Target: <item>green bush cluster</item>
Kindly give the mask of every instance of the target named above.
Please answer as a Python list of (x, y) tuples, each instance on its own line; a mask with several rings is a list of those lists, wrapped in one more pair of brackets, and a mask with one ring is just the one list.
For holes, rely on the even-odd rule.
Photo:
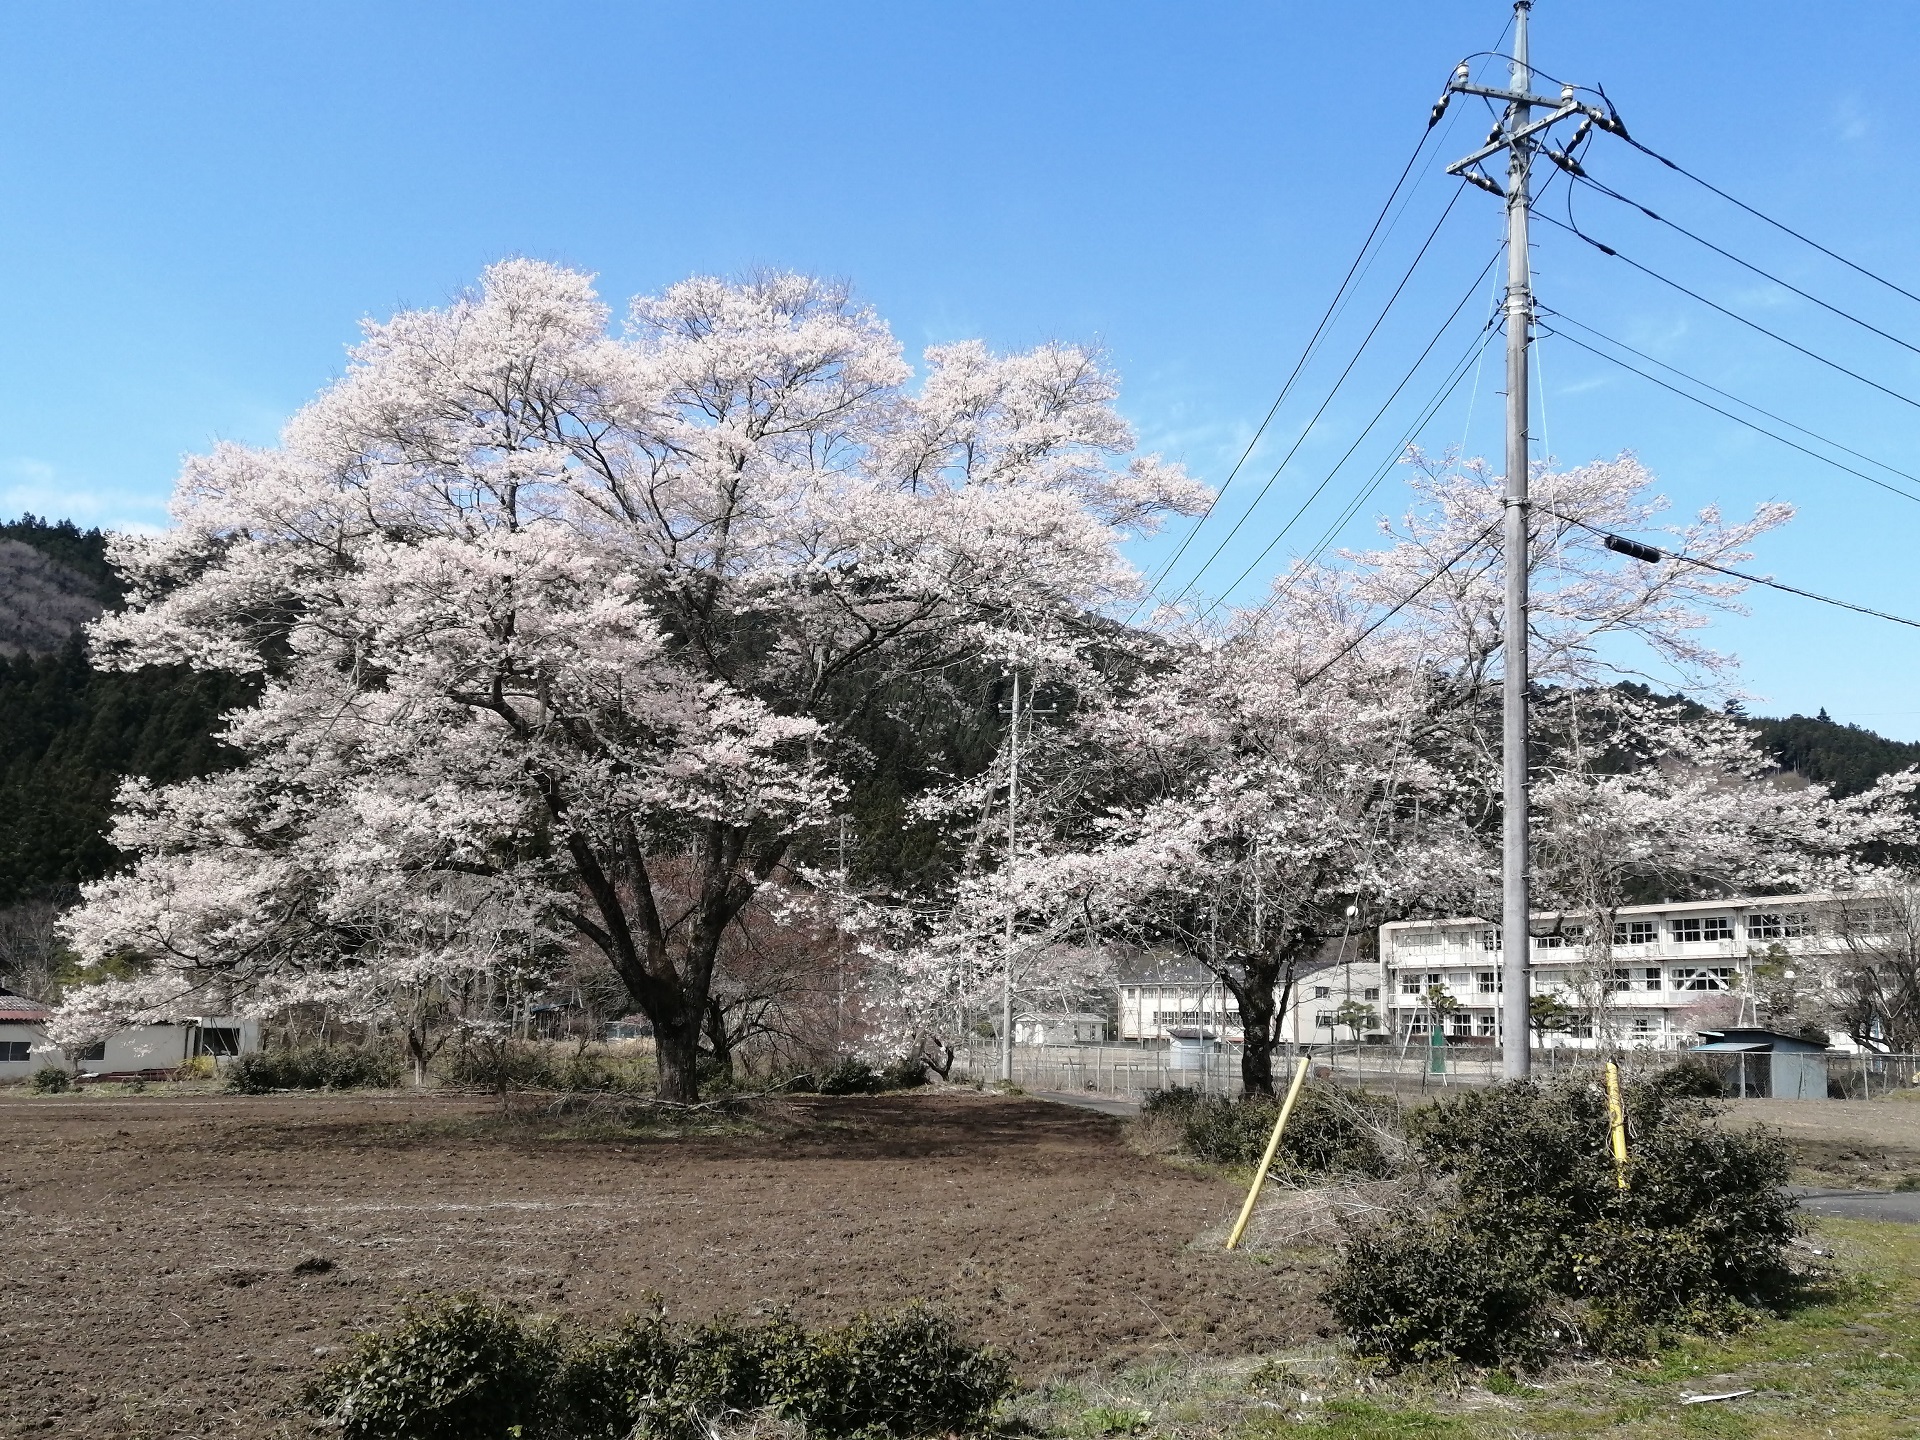
[(406, 1066), (392, 1047), (376, 1045), (349, 1046), (337, 1045), (261, 1050), (239, 1055), (224, 1069), (226, 1089), (247, 1095), (289, 1090), (344, 1090), (366, 1088), (393, 1088), (399, 1085)]
[[(1311, 1083), (1302, 1088), (1289, 1119), (1275, 1163), (1277, 1172), (1379, 1178), (1391, 1173), (1392, 1165), (1381, 1144), (1381, 1131), (1395, 1122), (1396, 1110), (1390, 1099)], [(1263, 1155), (1278, 1114), (1279, 1102), (1269, 1097), (1230, 1099), (1178, 1088), (1148, 1093), (1143, 1102), (1143, 1114), (1170, 1118), (1181, 1125), (1182, 1148), (1194, 1157), (1215, 1165), (1256, 1166)]]
[(30, 1078), (29, 1085), (33, 1092), (43, 1094), (67, 1093), (73, 1086), (73, 1080), (68, 1071), (58, 1065), (45, 1065), (35, 1071)]
[(858, 1057), (843, 1057), (819, 1075), (815, 1087), (818, 1093), (827, 1095), (866, 1094), (919, 1087), (926, 1082), (925, 1065), (916, 1057), (902, 1057), (880, 1068)]
[(1352, 1238), (1326, 1298), (1360, 1351), (1398, 1365), (1427, 1363), (1526, 1364), (1569, 1348), (1616, 1355), (1642, 1353), (1668, 1332), (1728, 1330), (1788, 1296), (1797, 1282), (1784, 1251), (1799, 1229), (1795, 1200), (1782, 1189), (1790, 1168), (1788, 1150), (1776, 1136), (1715, 1129), (1709, 1108), (1650, 1081), (1626, 1088), (1630, 1159), (1625, 1190), (1619, 1189), (1610, 1152), (1606, 1098), (1596, 1081), (1571, 1078), (1551, 1083), (1518, 1082), (1466, 1094), (1409, 1114), (1408, 1134), (1419, 1158), (1448, 1181), (1446, 1202), (1424, 1214), (1413, 1210)]
[(809, 1433), (829, 1437), (936, 1436), (978, 1428), (1011, 1389), (1010, 1367), (994, 1352), (965, 1345), (946, 1320), (920, 1305), (812, 1332), (783, 1317), (751, 1324), (726, 1319), (680, 1328), (658, 1314), (632, 1317), (611, 1332), (594, 1334), (551, 1322), (524, 1322), (506, 1308), (469, 1296), (411, 1310), (396, 1328), (362, 1337), (350, 1357), (312, 1382), (303, 1399), (310, 1410), (339, 1426), (345, 1440), (626, 1440), (629, 1436), (703, 1440), (723, 1415), (769, 1410), (804, 1423)]

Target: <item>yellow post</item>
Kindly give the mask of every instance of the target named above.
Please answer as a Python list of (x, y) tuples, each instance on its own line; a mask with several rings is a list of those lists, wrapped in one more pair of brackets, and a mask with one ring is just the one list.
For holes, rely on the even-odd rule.
[(1624, 1111), (1616, 1062), (1610, 1061), (1606, 1063), (1605, 1072), (1611, 1139), (1611, 1148), (1615, 1165), (1617, 1186), (1623, 1191), (1628, 1188), (1626, 1170), (1628, 1158)]
[(1245, 1200), (1226, 1243), (1227, 1250), (1236, 1248), (1247, 1226), (1268, 1171), (1274, 1160), (1287, 1122), (1307, 1074), (1310, 1062), (1308, 1055), (1302, 1055), (1299, 1059), (1295, 1074), (1278, 1116), (1272, 1133)]

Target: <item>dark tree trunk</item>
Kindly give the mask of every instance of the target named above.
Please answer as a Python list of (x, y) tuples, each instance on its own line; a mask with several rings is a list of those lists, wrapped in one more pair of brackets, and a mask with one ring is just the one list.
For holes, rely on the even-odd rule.
[(1290, 1003), (1298, 957), (1314, 937), (1303, 935), (1292, 938), (1278, 953), (1268, 952), (1244, 957), (1241, 975), (1226, 974), (1222, 977), (1239, 1005), (1243, 1030), (1242, 1073), (1243, 1095), (1274, 1097), (1273, 1053), (1279, 1042), (1279, 1028)]
[(692, 1104), (699, 1100), (698, 1068), (699, 1048), (697, 1027), (678, 1025), (666, 1030), (656, 1019), (654, 1023), (658, 1079), (656, 1093), (660, 1100), (682, 1104)]
[(1250, 970), (1246, 982), (1227, 981), (1239, 1004), (1243, 1031), (1243, 1047), (1241, 1067), (1243, 1094), (1273, 1096), (1272, 1055), (1275, 1039), (1273, 988)]
[(727, 1028), (724, 1008), (717, 998), (708, 997), (706, 1016), (706, 1031), (710, 1052), (717, 1066), (730, 1077), (733, 1072), (732, 1041)]
[(669, 924), (662, 916), (639, 836), (630, 826), (608, 853), (599, 851), (578, 831), (568, 837), (568, 850), (595, 913), (570, 912), (570, 922), (607, 954), (637, 1006), (654, 1025), (659, 1099), (684, 1104), (699, 1100), (697, 1066), (719, 950), (726, 931), (786, 854), (787, 837), (768, 836), (749, 854), (750, 829), (716, 821), (706, 824), (692, 860), (699, 892), (691, 908)]

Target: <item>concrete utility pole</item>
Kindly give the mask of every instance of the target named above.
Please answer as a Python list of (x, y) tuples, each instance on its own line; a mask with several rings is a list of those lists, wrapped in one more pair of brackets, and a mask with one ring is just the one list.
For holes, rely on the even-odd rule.
[(1013, 1079), (1013, 1021), (1012, 972), (1015, 954), (1017, 908), (1012, 887), (1017, 859), (1017, 815), (1018, 797), (1021, 693), (1020, 676), (1017, 670), (1013, 673), (1009, 733), (1009, 767), (1007, 861), (1008, 886), (1002, 995), (1001, 1054), (1001, 1079), (1010, 1084)]
[[(1582, 128), (1565, 147), (1570, 153), (1591, 123), (1618, 132), (1618, 120), (1610, 112), (1576, 102), (1571, 85), (1556, 100), (1531, 94), (1528, 26), (1532, 0), (1515, 0), (1510, 85), (1505, 89), (1470, 83), (1467, 63), (1460, 65), (1429, 122), (1436, 123), (1455, 92), (1506, 102), (1502, 121), (1485, 145), (1446, 170), (1502, 198), (1507, 206), (1508, 279), (1505, 305), (1507, 385), (1504, 516), (1505, 581), (1503, 695), (1503, 774), (1502, 1035), (1506, 1077), (1519, 1080), (1530, 1074), (1530, 893), (1528, 723), (1529, 435), (1528, 356), (1534, 314), (1528, 242), (1531, 162), (1546, 130), (1571, 116), (1583, 116)], [(1508, 186), (1504, 191), (1478, 168), (1479, 162), (1505, 149), (1508, 153)], [(1572, 164), (1569, 155), (1548, 151), (1557, 163)]]
[[(1530, 1074), (1530, 801), (1528, 765), (1529, 519), (1528, 353), (1533, 317), (1528, 240), (1531, 141), (1516, 139), (1509, 145), (1508, 230), (1508, 280), (1506, 300), (1506, 420), (1504, 522), (1505, 584), (1503, 694), (1503, 1014), (1505, 1073), (1512, 1080)], [(1511, 88), (1521, 95), (1529, 93), (1528, 19), (1532, 0), (1516, 0)], [(1522, 130), (1530, 117), (1531, 106), (1523, 100), (1510, 103), (1505, 122), (1510, 136)]]

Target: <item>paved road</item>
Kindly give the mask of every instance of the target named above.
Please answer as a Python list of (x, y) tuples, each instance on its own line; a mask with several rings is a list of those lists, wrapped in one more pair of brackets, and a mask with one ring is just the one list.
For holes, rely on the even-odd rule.
[(1125, 1098), (1092, 1093), (1049, 1091), (1030, 1091), (1034, 1098), (1090, 1110), (1109, 1115), (1129, 1118), (1139, 1113), (1139, 1103)]
[(1907, 1192), (1812, 1190), (1794, 1186), (1794, 1193), (1800, 1197), (1802, 1208), (1815, 1215), (1906, 1223), (1920, 1223), (1920, 1191)]

